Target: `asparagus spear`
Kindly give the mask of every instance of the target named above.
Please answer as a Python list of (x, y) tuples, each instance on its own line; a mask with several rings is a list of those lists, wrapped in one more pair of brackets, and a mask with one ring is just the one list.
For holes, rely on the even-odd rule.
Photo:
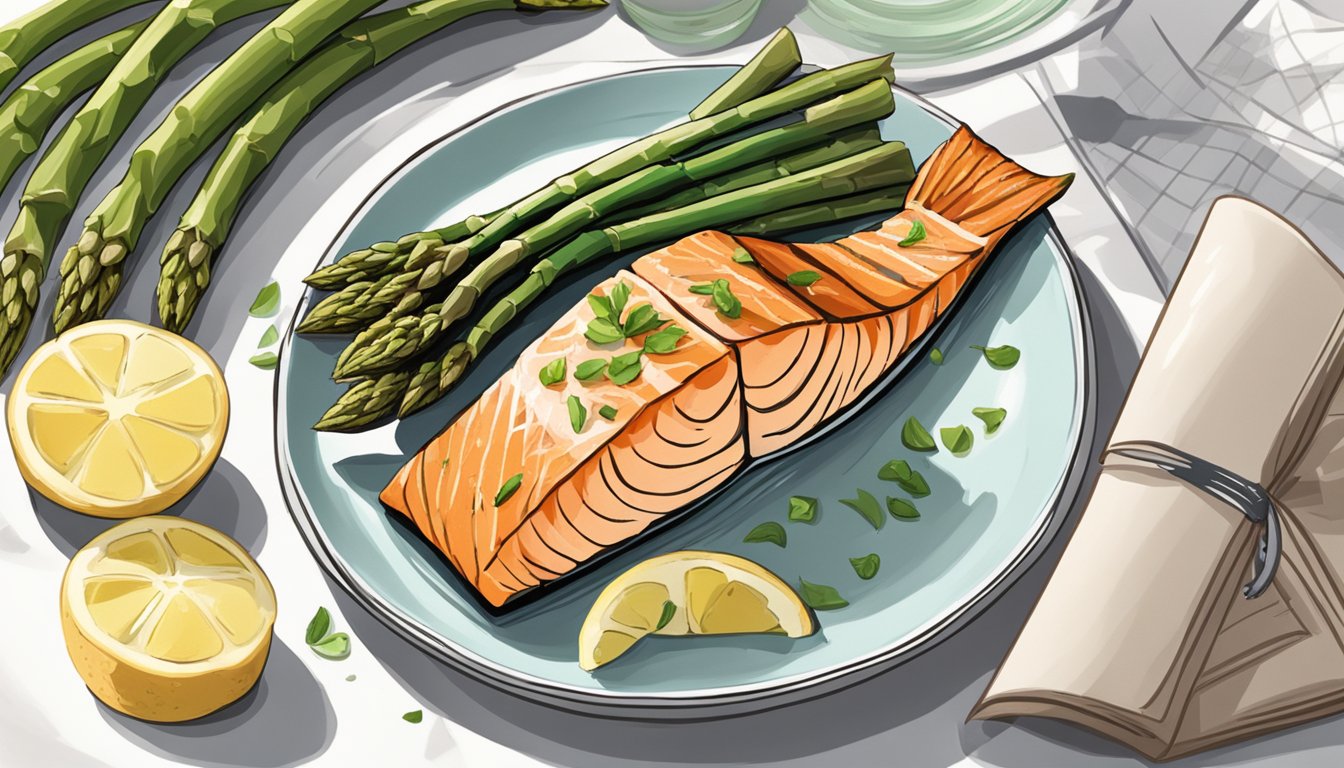
[[(180, 99), (160, 125), (134, 150), (126, 176), (91, 213), (76, 246), (68, 251), (60, 267), (61, 281), (52, 322), (58, 333), (74, 325), (103, 315), (120, 287), (123, 260), (135, 247), (143, 227), (184, 172), (252, 103), (334, 32), (377, 4), (380, 0), (298, 0), (237, 50)], [(243, 5), (275, 5), (274, 0), (232, 0), (220, 10)], [(180, 7), (176, 4), (168, 6), (165, 12)], [(189, 4), (196, 7), (206, 0)]]
[(59, 116), (81, 94), (102, 82), (148, 24), (145, 20), (108, 34), (55, 61), (17, 88), (0, 106), (0, 190), (7, 185), (22, 163), (39, 148), (43, 138)]
[(501, 299), (471, 329), (464, 340), (452, 345), (437, 363), (439, 382), (433, 385), (434, 362), (422, 364), (401, 405), (402, 416), (428, 406), (452, 388), (496, 335), (548, 288), (559, 275), (592, 260), (663, 241), (688, 233), (798, 208), (825, 205), (824, 198), (849, 201), (866, 190), (905, 186), (914, 178), (914, 169), (907, 149), (900, 141), (891, 143), (795, 176), (739, 190), (679, 209), (585, 233), (536, 264), (522, 284)]
[[(885, 117), (895, 108), (891, 88), (883, 79), (874, 82), (807, 109), (802, 121), (753, 135), (687, 160), (648, 166), (578, 199), (522, 233), (499, 244), (494, 257), (484, 260), (476, 271), (451, 292), (441, 312), (440, 326), (445, 328), (471, 310), (478, 296), (469, 286), (482, 281), (477, 273), (488, 264), (500, 277), (534, 253), (543, 252), (597, 221), (633, 204), (658, 199), (678, 189), (816, 144), (832, 133)], [(357, 285), (328, 297), (318, 304), (299, 326), (299, 332), (331, 332), (360, 327), (390, 311), (401, 317), (421, 305), (430, 292), (464, 265), (466, 252), (459, 250), (419, 271), (412, 269), (361, 289)], [(368, 348), (377, 342), (366, 338), (355, 343), (357, 347)], [(359, 365), (357, 354), (348, 361), (351, 366)]]
[(358, 381), (340, 397), (316, 423), (313, 428), (321, 431), (344, 432), (355, 431), (391, 413), (404, 398), (412, 374), (401, 370)]
[(441, 229), (408, 234), (395, 241), (384, 241), (347, 254), (331, 264), (317, 270), (304, 279), (307, 284), (319, 290), (338, 290), (356, 282), (369, 282), (384, 276), (399, 273), (413, 251), (463, 239), (483, 228), (499, 211), (483, 216), (472, 216)]
[[(39, 287), (50, 260), (54, 242), (64, 228), (88, 182), (155, 89), (172, 67), (219, 24), (284, 4), (286, 0), (180, 0), (163, 7), (121, 57), (103, 82), (54, 140), (32, 172), (21, 198), (21, 208), (4, 246), (5, 255), (0, 261), (0, 372), (6, 371), (24, 341), (38, 299)], [(87, 5), (83, 0), (76, 0), (71, 7)]]
[(604, 6), (607, 0), (553, 0), (544, 4), (533, 0), (427, 0), (354, 22), (339, 32), (340, 40), (323, 48), (280, 81), (264, 96), (249, 120), (236, 131), (209, 173), (201, 189), (187, 209), (161, 258), (161, 276), (158, 287), (158, 311), (165, 328), (177, 332), (184, 330), (209, 282), (214, 253), (221, 247), (249, 189), (310, 114), (339, 88), (420, 40), (467, 16), (494, 10), (590, 9)]
[(786, 27), (780, 29), (752, 59), (689, 113), (690, 119), (698, 119), (729, 109), (769, 91), (801, 65), (801, 57), (794, 34)]
[(145, 0), (54, 0), (0, 28), (0, 90), (4, 89), (25, 65), (31, 62), (40, 52), (58, 41), (100, 19), (149, 1)]
[(887, 55), (817, 72), (799, 79), (782, 88), (710, 117), (679, 124), (626, 145), (575, 171), (553, 180), (546, 186), (493, 215), (489, 223), (470, 237), (450, 248), (418, 249), (413, 259), (408, 256), (417, 239), (434, 239), (434, 232), (405, 236), (398, 243), (398, 251), (408, 252), (404, 270), (425, 269), (431, 262), (451, 258), (459, 262), (466, 261), (461, 251), (483, 250), (494, 246), (521, 226), (589, 191), (616, 180), (646, 166), (666, 161), (712, 139), (778, 117), (815, 102), (858, 87), (876, 78), (892, 81), (891, 55)]

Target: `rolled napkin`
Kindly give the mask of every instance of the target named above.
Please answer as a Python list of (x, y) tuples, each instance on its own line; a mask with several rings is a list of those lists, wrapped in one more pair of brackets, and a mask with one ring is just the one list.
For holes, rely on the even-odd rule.
[[(971, 717), (975, 719), (1044, 716), (1075, 722), (1131, 746), (1152, 759), (1169, 759), (1344, 710), (1344, 338), (1344, 276), (1292, 225), (1250, 200), (1222, 197), (1214, 203), (1151, 338), (1112, 435), (1093, 494), (1043, 594)], [(1208, 471), (1196, 476), (1171, 467), (1192, 458)], [(1263, 492), (1259, 519), (1241, 502)], [(1271, 552), (1258, 558), (1267, 533)], [(1211, 471), (1224, 481), (1200, 482)]]

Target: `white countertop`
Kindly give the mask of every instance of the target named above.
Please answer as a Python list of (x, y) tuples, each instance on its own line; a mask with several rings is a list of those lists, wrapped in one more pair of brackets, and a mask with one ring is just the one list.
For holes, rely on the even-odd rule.
[[(254, 553), (276, 587), (280, 609), (273, 650), (260, 686), (240, 703), (199, 722), (162, 727), (111, 713), (87, 692), (65, 655), (57, 611), (57, 588), (69, 555), (109, 523), (62, 510), (27, 491), (8, 450), (0, 449), (0, 583), (5, 584), (6, 641), (0, 659), (0, 766), (219, 766), (348, 765), (523, 766), (730, 765), (1075, 766), (1143, 764), (1123, 749), (1070, 727), (1040, 721), (1016, 725), (963, 722), (1047, 576), (1064, 536), (1006, 595), (958, 635), (903, 667), (828, 698), (745, 718), (677, 726), (595, 721), (501, 695), (452, 673), (396, 637), (325, 579), (292, 524), (276, 476), (272, 443), (272, 375), (246, 363), (269, 320), (249, 319), (246, 310), (258, 288), (275, 278), (285, 290), (281, 318), (288, 316), (316, 251), (303, 238), (329, 239), (331, 211), (351, 212), (370, 184), (419, 147), (494, 107), (541, 89), (678, 58), (647, 39), (614, 11), (551, 21), (496, 15), (435, 37), (347, 89), (324, 108), (269, 172), (241, 218), (190, 334), (224, 364), (233, 402), (232, 427), (217, 467), (179, 512), (230, 533)], [(1027, 167), (1050, 173), (1079, 171), (1079, 182), (1051, 209), (1080, 266), (1098, 346), (1099, 430), (1103, 439), (1162, 302), (1159, 287), (1102, 192), (1087, 178), (1040, 98), (1043, 77), (1035, 64), (973, 86), (928, 95)], [(1330, 722), (1190, 759), (1184, 765), (1283, 765), (1289, 753), (1308, 766), (1344, 760), (1339, 724)], [(150, 322), (156, 257), (189, 193), (178, 189), (142, 241), (139, 263), (113, 313)], [(233, 25), (180, 65), (131, 132), (140, 137), (153, 128), (171, 100), (261, 23)], [(355, 650), (345, 662), (323, 661), (302, 644), (306, 624), (318, 604), (331, 608), (337, 626), (350, 632)], [(793, 21), (803, 2), (771, 0), (739, 44), (692, 60), (741, 63), (774, 28)], [(794, 25), (806, 60), (827, 67), (861, 56)], [(111, 164), (94, 182), (79, 215), (119, 179), (121, 167)], [(0, 22), (40, 5), (39, 0), (8, 0), (0, 10)], [(0, 227), (12, 223), (17, 183), (5, 192)], [(1050, 66), (1067, 71), (1078, 58), (1069, 49), (1054, 55)], [(421, 707), (425, 722), (409, 725), (399, 715)]]

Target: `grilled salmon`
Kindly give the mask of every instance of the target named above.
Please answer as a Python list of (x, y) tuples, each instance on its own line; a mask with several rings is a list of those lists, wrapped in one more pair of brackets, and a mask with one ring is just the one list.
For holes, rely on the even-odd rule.
[[(645, 256), (598, 287), (520, 355), (517, 364), (397, 472), (380, 497), (387, 506), (407, 516), (486, 602), (496, 607), (533, 588), (561, 578), (730, 481), (752, 459), (784, 449), (817, 429), (867, 392), (952, 303), (975, 272), (1015, 226), (1062, 194), (1072, 178), (1031, 174), (962, 127), (924, 163), (908, 194), (905, 208), (878, 228), (830, 243), (782, 243), (706, 230)], [(614, 302), (617, 320), (654, 311), (659, 319), (645, 332), (609, 342), (589, 331), (591, 323), (610, 315)], [(709, 287), (727, 284), (728, 306)], [(644, 345), (657, 332), (661, 343)]]

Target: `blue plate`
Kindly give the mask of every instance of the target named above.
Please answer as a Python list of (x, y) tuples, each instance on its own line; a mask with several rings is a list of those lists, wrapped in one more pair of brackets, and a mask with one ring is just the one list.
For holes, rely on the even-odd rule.
[[(944, 364), (933, 366), (924, 350), (914, 350), (901, 373), (850, 418), (779, 459), (754, 467), (692, 515), (532, 603), (498, 618), (484, 613), (446, 562), (401, 520), (385, 511), (376, 496), (400, 465), (512, 364), (518, 353), (600, 280), (632, 261), (636, 254), (571, 277), (502, 338), (450, 397), (408, 420), (359, 435), (324, 434), (309, 429), (342, 389), (328, 378), (344, 339), (286, 335), (277, 384), (277, 452), (289, 506), (319, 563), (360, 603), (405, 638), (454, 667), (493, 685), (562, 707), (623, 717), (692, 717), (757, 710), (836, 689), (908, 658), (958, 628), (1006, 587), (1011, 576), (1034, 557), (1057, 528), (1057, 510), (1076, 490), (1083, 446), (1091, 444), (1090, 359), (1086, 318), (1069, 259), (1047, 216), (1039, 216), (1006, 242), (961, 304), (923, 344), (942, 349)], [(608, 149), (676, 122), (734, 70), (723, 67), (680, 67), (636, 72), (582, 83), (511, 104), (418, 153), (375, 190), (330, 246), (326, 261), (366, 244), (489, 210)], [(817, 634), (796, 640), (772, 636), (647, 639), (622, 658), (590, 675), (577, 666), (577, 632), (595, 596), (615, 575), (649, 556), (686, 548), (717, 550), (751, 557), (795, 585), (800, 578), (833, 586), (850, 602), (846, 609), (820, 612)], [(892, 458), (905, 458), (928, 479), (933, 493), (918, 501), (919, 521), (891, 520), (878, 531), (839, 501), (863, 487), (879, 497), (903, 494), (875, 473)], [(884, 135), (906, 141), (918, 163), (951, 134), (951, 122), (912, 96), (898, 92), (896, 112), (882, 126)], [(977, 436), (969, 456), (913, 454), (901, 446), (900, 427), (912, 414), (931, 428), (967, 424)], [(1023, 359), (1011, 370), (995, 370), (971, 345), (1019, 346)], [(786, 524), (788, 547), (742, 542), (747, 531), (770, 519)], [(815, 524), (784, 522), (791, 494), (821, 499)], [(1008, 418), (992, 436), (970, 412), (975, 407), (1005, 407)], [(848, 558), (878, 553), (881, 569), (871, 581), (859, 580)], [(876, 220), (795, 235), (794, 240), (834, 238), (874, 224)], [(311, 294), (301, 301), (295, 318), (307, 313)]]

